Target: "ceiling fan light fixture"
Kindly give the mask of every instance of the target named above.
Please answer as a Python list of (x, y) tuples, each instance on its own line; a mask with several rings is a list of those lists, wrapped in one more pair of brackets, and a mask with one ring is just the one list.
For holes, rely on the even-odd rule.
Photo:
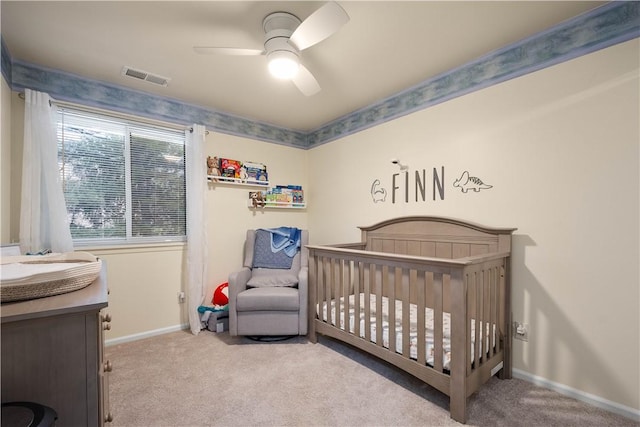
[(301, 63), (301, 51), (320, 42), (334, 34), (345, 24), (349, 21), (349, 16), (337, 3), (330, 1), (307, 17), (304, 21), (287, 12), (277, 12), (269, 14), (263, 19), (264, 41), (264, 50), (227, 47), (194, 47), (195, 52), (201, 54), (214, 53), (230, 55), (255, 56), (266, 56), (270, 73), (277, 78), (291, 81), (304, 96), (312, 96), (320, 91), (320, 85), (309, 69)]
[(281, 79), (292, 79), (297, 75), (300, 65), (299, 57), (294, 52), (288, 51), (276, 51), (268, 54), (268, 67), (271, 74), (275, 77)]

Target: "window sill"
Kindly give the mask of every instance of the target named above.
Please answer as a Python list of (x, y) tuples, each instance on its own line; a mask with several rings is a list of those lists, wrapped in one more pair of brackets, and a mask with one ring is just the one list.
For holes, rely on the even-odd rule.
[(182, 250), (186, 247), (186, 241), (173, 241), (171, 242), (145, 243), (134, 243), (103, 245), (78, 245), (74, 247), (74, 250), (81, 251), (104, 254), (104, 255), (113, 254), (138, 253), (145, 252), (175, 251)]

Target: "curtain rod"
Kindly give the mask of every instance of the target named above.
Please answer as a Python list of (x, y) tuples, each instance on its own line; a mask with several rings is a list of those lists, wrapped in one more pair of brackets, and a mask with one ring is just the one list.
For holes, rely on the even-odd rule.
[[(194, 131), (193, 127), (189, 128), (190, 132), (193, 133)], [(205, 135), (209, 135), (209, 131), (207, 130), (205, 130)]]
[[(18, 95), (18, 97), (24, 100), (25, 100), (25, 96), (24, 92), (19, 92)], [(51, 98), (49, 101), (49, 106), (51, 107), (52, 105)]]
[[(103, 112), (103, 114), (114, 116), (122, 119), (123, 118), (130, 117), (133, 119), (140, 120), (144, 118), (131, 115), (124, 113), (110, 112), (105, 112), (101, 109), (92, 107), (88, 107), (78, 104), (62, 101), (51, 99), (50, 98), (49, 103), (50, 106), (57, 105), (55, 106), (65, 107), (78, 108), (95, 111), (96, 112)], [(157, 122), (162, 123), (166, 126), (170, 126), (176, 128), (184, 129), (188, 129), (192, 134), (193, 130), (193, 127), (185, 127), (171, 123), (162, 122), (161, 120)], [(24, 92), (18, 92), (18, 97), (25, 100), (25, 96)], [(205, 134), (209, 136), (209, 131), (205, 129)], [(149, 120), (157, 121), (153, 119)]]

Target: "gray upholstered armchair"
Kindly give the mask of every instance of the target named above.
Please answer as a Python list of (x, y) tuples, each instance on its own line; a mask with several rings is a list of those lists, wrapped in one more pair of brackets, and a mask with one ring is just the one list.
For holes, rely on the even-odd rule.
[[(274, 336), (307, 335), (308, 275), (308, 251), (305, 246), (308, 242), (308, 230), (300, 230), (300, 248), (292, 258), (287, 261), (291, 264), (290, 268), (265, 268), (265, 256), (272, 256), (263, 250), (267, 232), (263, 230), (248, 230), (244, 246), (244, 260), (242, 269), (229, 275), (229, 325), (230, 335), (253, 336)], [(282, 254), (275, 256), (287, 256)]]

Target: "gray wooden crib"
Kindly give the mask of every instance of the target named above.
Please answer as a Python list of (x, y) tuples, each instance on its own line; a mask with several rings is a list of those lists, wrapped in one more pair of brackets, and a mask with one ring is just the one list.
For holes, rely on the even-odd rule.
[(467, 417), (467, 398), (497, 372), (500, 378), (511, 378), (510, 260), (512, 228), (491, 228), (449, 218), (421, 216), (413, 216), (393, 219), (362, 228), (362, 241), (358, 243), (321, 246), (309, 245), (309, 339), (316, 343), (318, 333), (347, 343), (390, 363), (413, 375), (449, 396), (451, 418), (464, 423)]

